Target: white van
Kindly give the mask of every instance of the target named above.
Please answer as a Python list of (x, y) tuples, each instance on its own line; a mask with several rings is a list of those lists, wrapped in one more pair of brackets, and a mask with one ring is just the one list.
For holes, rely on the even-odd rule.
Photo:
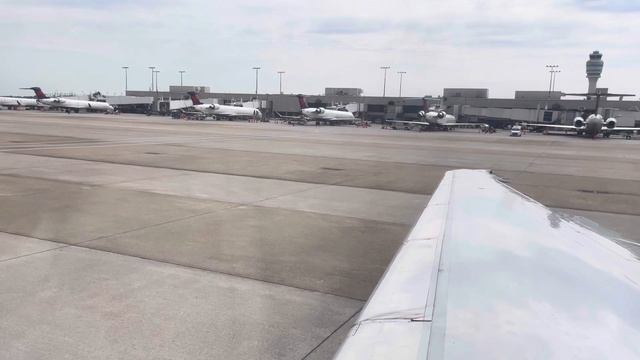
[(511, 129), (510, 136), (516, 136), (518, 137), (522, 136), (522, 127), (519, 125), (514, 125)]

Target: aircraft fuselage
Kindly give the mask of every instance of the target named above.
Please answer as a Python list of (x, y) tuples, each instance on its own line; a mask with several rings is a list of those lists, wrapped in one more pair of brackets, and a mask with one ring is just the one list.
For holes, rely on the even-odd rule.
[(55, 98), (45, 98), (37, 100), (39, 103), (47, 105), (54, 107), (72, 109), (84, 109), (109, 112), (115, 109), (109, 104), (105, 102), (101, 102), (80, 100), (73, 99)]
[(28, 106), (33, 107), (41, 105), (37, 102), (37, 100), (36, 99), (24, 98), (2, 97), (0, 97), (0, 106), (5, 106), (10, 108), (21, 107), (26, 107)]
[(262, 117), (262, 113), (258, 109), (246, 107), (232, 106), (227, 105), (211, 104), (199, 104), (197, 105), (193, 105), (194, 109), (208, 115), (214, 115), (224, 117), (244, 117), (248, 118), (252, 117), (258, 119)]
[(317, 108), (305, 108), (301, 109), (302, 114), (312, 120), (321, 120), (325, 119), (332, 120), (354, 120), (355, 118), (352, 112), (346, 111), (335, 110), (319, 107)]
[(592, 115), (587, 118), (585, 122), (584, 131), (585, 135), (593, 137), (597, 136), (601, 132), (603, 125), (603, 119), (601, 115)]

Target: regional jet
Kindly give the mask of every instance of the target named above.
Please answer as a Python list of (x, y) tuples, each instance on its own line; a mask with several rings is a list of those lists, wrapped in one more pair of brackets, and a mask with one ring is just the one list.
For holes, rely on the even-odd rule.
[(618, 94), (597, 92), (595, 93), (582, 93), (578, 94), (572, 93), (567, 93), (562, 95), (577, 96), (594, 96), (596, 100), (595, 108), (591, 114), (585, 117), (579, 116), (575, 118), (572, 125), (546, 124), (529, 124), (526, 126), (533, 128), (541, 128), (554, 130), (575, 131), (580, 136), (584, 135), (593, 138), (602, 133), (603, 137), (608, 137), (613, 133), (631, 133), (640, 131), (639, 127), (616, 127), (616, 118), (612, 117), (605, 119), (599, 113), (599, 106), (601, 97), (615, 97), (636, 96), (632, 94)]
[(331, 124), (346, 123), (350, 124), (355, 121), (354, 115), (344, 107), (340, 107), (336, 109), (331, 109), (323, 107), (309, 107), (303, 95), (299, 94), (297, 96), (302, 116), (301, 122), (302, 121), (306, 124), (307, 121), (315, 121), (317, 125), (318, 123)]
[(106, 112), (110, 113), (114, 111), (114, 107), (105, 102), (90, 101), (86, 100), (69, 99), (57, 97), (51, 98), (47, 97), (39, 87), (33, 87), (29, 88), (22, 88), (26, 90), (30, 89), (35, 92), (38, 103), (57, 108), (65, 109), (67, 113), (74, 112), (78, 113), (80, 109), (85, 109), (89, 111)]
[(259, 110), (255, 108), (235, 106), (212, 104), (206, 104), (202, 103), (195, 92), (188, 92), (191, 98), (193, 105), (193, 109), (201, 113), (218, 117), (232, 118), (248, 118), (261, 119), (263, 114)]
[(417, 116), (418, 120), (414, 121), (410, 120), (385, 120), (389, 123), (391, 128), (395, 129), (399, 126), (409, 130), (416, 128), (421, 131), (428, 130), (449, 130), (455, 127), (476, 127), (486, 125), (481, 123), (458, 123), (453, 115), (447, 114), (445, 111), (434, 108), (428, 108), (426, 100), (423, 97), (424, 110), (418, 112)]
[(628, 248), (637, 248), (637, 244), (623, 240), (585, 221), (547, 208), (505, 184), (486, 170), (457, 170), (447, 172), (416, 224), (404, 241), (350, 330), (334, 360), (395, 359), (640, 359), (640, 258)]

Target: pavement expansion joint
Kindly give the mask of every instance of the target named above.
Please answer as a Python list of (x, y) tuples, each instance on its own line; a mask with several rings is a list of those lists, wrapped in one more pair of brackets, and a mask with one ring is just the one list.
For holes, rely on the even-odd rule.
[(125, 254), (118, 252), (101, 249), (97, 249), (89, 247), (83, 245), (89, 242), (120, 234), (113, 234), (105, 237), (101, 237), (72, 244), (64, 243), (54, 239), (42, 239), (19, 233), (15, 233), (4, 231), (0, 231), (7, 234), (29, 237), (33, 239), (59, 244), (60, 246), (44, 250), (0, 260), (0, 264), (19, 259), (31, 256), (43, 254), (55, 250), (60, 250), (66, 248), (73, 247), (98, 252), (107, 253), (119, 256), (141, 259), (146, 261), (174, 266), (187, 269), (202, 271), (208, 273), (217, 274), (244, 279), (303, 291), (336, 297), (355, 301), (364, 302), (366, 299), (357, 298), (348, 296), (335, 294), (328, 292), (324, 292), (312, 289), (274, 282), (233, 273), (215, 270), (197, 266), (187, 265), (178, 262), (164, 261), (137, 255)]
[(321, 341), (303, 357), (302, 356), (302, 360), (306, 359), (311, 355), (319, 348), (329, 339), (335, 334), (344, 326), (348, 324), (351, 321), (359, 314), (362, 309), (362, 307), (360, 307), (360, 308), (344, 321), (337, 327), (327, 336)]

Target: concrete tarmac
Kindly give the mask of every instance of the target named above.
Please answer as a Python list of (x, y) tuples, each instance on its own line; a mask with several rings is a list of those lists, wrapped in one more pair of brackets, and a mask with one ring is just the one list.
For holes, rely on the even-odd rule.
[(0, 358), (23, 359), (81, 358), (106, 359), (330, 359), (394, 254), (447, 170), (459, 168), (490, 168), (516, 188), (544, 204), (604, 226), (630, 241), (623, 245), (640, 255), (640, 179), (640, 141), (617, 139), (597, 139), (531, 134), (511, 139), (507, 133), (481, 134), (472, 130), (443, 133), (423, 133), (372, 128), (296, 126), (266, 123), (186, 121), (133, 115), (71, 114), (30, 111), (0, 111), (0, 316)]

